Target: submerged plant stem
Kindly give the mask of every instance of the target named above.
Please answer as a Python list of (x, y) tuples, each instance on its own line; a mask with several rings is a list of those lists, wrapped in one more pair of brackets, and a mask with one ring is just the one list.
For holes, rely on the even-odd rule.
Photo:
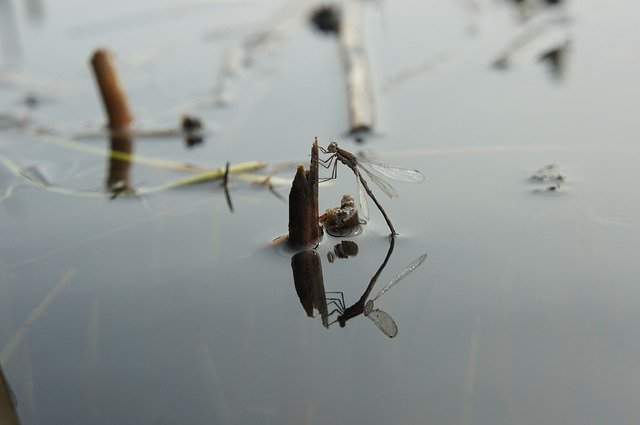
[(47, 310), (51, 304), (59, 294), (63, 290), (65, 286), (69, 284), (76, 273), (76, 268), (70, 268), (66, 273), (62, 279), (52, 290), (29, 316), (5, 346), (0, 353), (0, 364), (6, 364), (10, 359), (15, 351), (20, 345), (26, 336), (29, 330), (41, 317)]

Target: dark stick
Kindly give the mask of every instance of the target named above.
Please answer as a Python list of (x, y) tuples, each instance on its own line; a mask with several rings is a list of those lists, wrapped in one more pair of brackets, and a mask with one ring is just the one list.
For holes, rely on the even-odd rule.
[[(107, 116), (109, 128), (111, 132), (111, 150), (131, 154), (133, 149), (133, 142), (127, 133), (133, 117), (129, 109), (124, 90), (121, 85), (111, 52), (105, 49), (97, 49), (92, 56), (91, 63)], [(106, 181), (106, 189), (111, 192), (112, 199), (123, 193), (133, 193), (130, 183), (129, 173), (131, 164), (127, 161), (109, 157), (109, 170)]]
[(235, 212), (234, 211), (228, 187), (228, 179), (230, 163), (231, 162), (227, 161), (225, 171), (225, 173), (223, 177), (223, 186), (227, 202), (228, 205), (231, 212)]
[(109, 121), (110, 130), (125, 131), (134, 119), (129, 109), (124, 90), (121, 85), (111, 52), (105, 49), (97, 49), (92, 56), (91, 63)]
[(306, 246), (319, 238), (320, 232), (318, 206), (318, 148), (317, 137), (313, 144), (311, 158), (310, 169), (306, 171), (303, 165), (299, 165), (293, 182), (289, 196), (289, 245), (293, 247)]

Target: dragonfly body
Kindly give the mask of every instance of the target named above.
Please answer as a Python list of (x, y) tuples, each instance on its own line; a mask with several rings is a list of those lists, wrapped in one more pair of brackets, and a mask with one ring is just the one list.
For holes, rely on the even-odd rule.
[[(369, 187), (367, 181), (363, 178), (361, 170), (390, 198), (397, 197), (398, 195), (394, 188), (382, 178), (377, 176), (367, 169), (365, 165), (369, 166), (378, 173), (384, 176), (397, 181), (417, 183), (424, 181), (424, 176), (418, 170), (394, 165), (384, 164), (372, 161), (359, 159), (352, 153), (339, 147), (336, 142), (331, 142), (326, 149), (322, 149), (324, 153), (328, 153), (333, 155), (327, 160), (327, 168), (330, 167), (333, 161), (340, 161), (352, 170), (356, 177), (356, 182), (358, 189), (360, 207), (362, 215), (366, 220), (368, 217), (368, 210), (365, 193), (371, 198), (382, 214), (394, 237), (397, 233), (385, 211)], [(335, 178), (337, 172), (335, 164), (330, 178)]]

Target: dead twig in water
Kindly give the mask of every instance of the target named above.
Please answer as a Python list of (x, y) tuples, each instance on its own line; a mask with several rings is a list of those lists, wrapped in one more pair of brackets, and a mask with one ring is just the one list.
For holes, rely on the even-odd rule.
[(344, 6), (339, 31), (339, 42), (342, 60), (344, 64), (350, 124), (350, 134), (373, 131), (376, 115), (371, 73), (366, 54), (362, 32), (362, 3), (358, 1), (347, 1)]
[(234, 211), (228, 187), (228, 179), (230, 166), (230, 162), (228, 161), (227, 161), (222, 185), (223, 185), (224, 190), (227, 203), (231, 212), (235, 212)]

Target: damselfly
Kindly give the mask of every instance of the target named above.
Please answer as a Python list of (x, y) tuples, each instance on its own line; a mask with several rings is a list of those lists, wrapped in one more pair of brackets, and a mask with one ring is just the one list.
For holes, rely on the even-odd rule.
[(345, 326), (347, 320), (362, 314), (369, 318), (384, 334), (391, 338), (395, 337), (399, 331), (393, 318), (384, 311), (374, 307), (374, 301), (378, 299), (410, 273), (422, 264), (427, 257), (427, 254), (423, 254), (403, 269), (384, 287), (380, 291), (373, 299), (367, 300), (371, 288), (368, 287), (363, 296), (358, 302), (349, 308), (345, 308), (344, 299), (340, 300), (334, 301), (338, 308), (337, 310), (340, 315), (337, 320), (342, 328)]
[(425, 180), (424, 175), (418, 170), (400, 166), (380, 163), (363, 159), (358, 159), (354, 154), (339, 147), (336, 142), (331, 142), (326, 149), (320, 148), (323, 153), (332, 155), (322, 163), (325, 168), (333, 167), (331, 176), (325, 180), (335, 179), (337, 175), (337, 160), (348, 166), (354, 172), (358, 189), (360, 212), (364, 219), (368, 219), (369, 213), (365, 193), (372, 199), (382, 214), (393, 235), (397, 234), (388, 216), (370, 189), (366, 181), (361, 175), (360, 170), (363, 170), (368, 177), (390, 198), (397, 197), (398, 193), (391, 185), (381, 178), (371, 172), (365, 165), (381, 175), (396, 181), (414, 183), (419, 183)]

